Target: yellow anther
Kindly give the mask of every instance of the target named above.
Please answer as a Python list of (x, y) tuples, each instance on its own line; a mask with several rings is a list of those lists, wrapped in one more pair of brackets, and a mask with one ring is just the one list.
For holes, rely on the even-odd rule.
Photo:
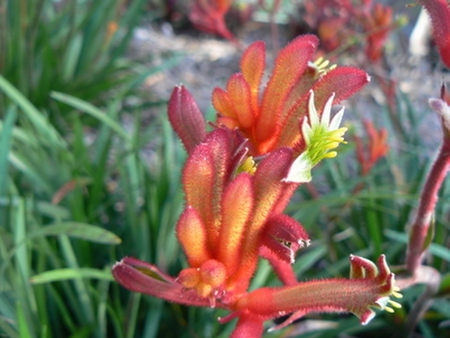
[(316, 69), (316, 71), (318, 76), (324, 75), (331, 70), (335, 69), (337, 66), (336, 64), (330, 65), (330, 61), (321, 57), (320, 57), (313, 62), (309, 64)]
[(385, 311), (390, 313), (394, 313), (394, 309), (391, 308), (387, 306), (384, 308)]
[(391, 300), (387, 301), (389, 302), (389, 304), (396, 308), (400, 308), (403, 306), (399, 303)]
[(255, 173), (256, 169), (256, 164), (252, 156), (250, 156), (239, 166), (237, 172), (239, 173), (243, 172), (247, 172), (253, 175)]
[(333, 149), (338, 147), (339, 146), (339, 142), (332, 142), (328, 144), (328, 146), (327, 144), (325, 148), (328, 149)]
[(404, 297), (403, 296), (401, 293), (394, 291), (393, 290), (392, 295), (397, 298), (399, 299)]
[(323, 57), (320, 57), (313, 62), (316, 66), (319, 66), (322, 62), (324, 59)]
[(333, 152), (329, 152), (324, 155), (323, 158), (333, 158), (337, 156), (337, 152), (335, 151), (331, 151)]

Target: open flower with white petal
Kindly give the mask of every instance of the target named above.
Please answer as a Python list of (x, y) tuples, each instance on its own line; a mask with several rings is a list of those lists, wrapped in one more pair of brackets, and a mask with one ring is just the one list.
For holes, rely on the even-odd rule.
[(325, 105), (321, 116), (320, 117), (314, 103), (314, 92), (310, 91), (308, 110), (308, 116), (304, 118), (301, 128), (304, 141), (306, 145), (306, 149), (295, 159), (285, 180), (285, 181), (290, 182), (302, 183), (312, 181), (311, 169), (324, 158), (332, 158), (337, 155), (337, 151), (329, 151), (338, 147), (340, 143), (345, 143), (343, 136), (347, 130), (346, 126), (339, 128), (344, 112), (344, 106), (339, 110), (331, 120), (331, 110), (335, 94), (330, 96)]

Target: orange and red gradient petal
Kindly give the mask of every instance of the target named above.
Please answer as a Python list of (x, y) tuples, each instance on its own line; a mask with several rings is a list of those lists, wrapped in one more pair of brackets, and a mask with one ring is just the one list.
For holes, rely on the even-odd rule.
[(241, 73), (237, 73), (231, 76), (227, 84), (227, 89), (230, 100), (234, 108), (238, 113), (236, 117), (242, 130), (246, 130), (251, 128), (254, 123), (255, 117), (252, 110), (251, 103), (251, 95), (250, 88), (248, 84)]
[(217, 243), (220, 226), (220, 214), (222, 193), (224, 188), (225, 176), (229, 174), (228, 171), (230, 160), (230, 155), (228, 131), (224, 129), (216, 129), (207, 136), (206, 140), (195, 148), (188, 158), (183, 171), (183, 183), (187, 205), (192, 206), (199, 214), (207, 229), (208, 245), (211, 247)]
[(245, 80), (248, 84), (250, 88), (251, 96), (251, 101), (252, 109), (257, 116), (258, 111), (259, 89), (265, 66), (265, 45), (263, 41), (258, 41), (249, 46), (244, 53), (241, 59), (240, 68)]
[(206, 136), (205, 122), (203, 116), (191, 94), (182, 86), (176, 86), (173, 91), (168, 106), (168, 116), (172, 127), (180, 138), (188, 153), (192, 151)]
[(228, 186), (224, 192), (222, 203), (222, 220), (217, 254), (220, 261), (224, 263), (230, 275), (236, 270), (240, 263), (240, 251), (244, 236), (247, 222), (251, 214), (253, 207), (253, 195), (252, 176), (247, 173), (240, 173)]
[(275, 61), (275, 67), (263, 95), (260, 113), (256, 127), (256, 140), (261, 143), (271, 138), (275, 131), (279, 114), (282, 111), (284, 103), (290, 91), (305, 70), (318, 44), (318, 38), (312, 35), (304, 35), (297, 38), (284, 48), (280, 52)]
[(253, 179), (254, 185), (254, 202), (253, 215), (248, 224), (242, 249), (241, 262), (238, 269), (233, 278), (233, 283), (237, 283), (244, 290), (248, 287), (249, 281), (256, 267), (259, 247), (261, 246), (261, 239), (262, 233), (265, 223), (270, 216), (276, 206), (279, 199), (285, 192), (284, 187), (287, 185), (281, 180), (286, 176), (292, 162), (292, 150), (288, 148), (281, 148), (271, 153), (259, 164)]
[(188, 262), (191, 267), (198, 267), (211, 258), (211, 255), (208, 248), (207, 239), (207, 230), (202, 220), (196, 210), (189, 206), (188, 206), (181, 215), (177, 224), (176, 229), (177, 237), (182, 246), (187, 257)]
[(212, 103), (214, 107), (222, 116), (231, 118), (236, 120), (236, 112), (232, 102), (231, 101), (229, 94), (224, 90), (218, 87), (217, 87), (213, 89), (212, 98)]
[(293, 157), (293, 150), (287, 147), (278, 149), (268, 155), (259, 165), (254, 177), (255, 207), (255, 212), (252, 223), (252, 227), (260, 228), (270, 215), (280, 199), (286, 193), (285, 189), (288, 184), (282, 180), (286, 177), (292, 163)]

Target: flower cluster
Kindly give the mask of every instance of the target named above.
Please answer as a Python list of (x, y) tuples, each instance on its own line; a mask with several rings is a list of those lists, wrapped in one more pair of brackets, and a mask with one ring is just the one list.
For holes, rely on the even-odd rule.
[[(302, 19), (312, 31), (316, 31), (322, 42), (325, 51), (329, 52), (345, 46), (355, 52), (359, 49), (364, 51), (365, 57), (372, 62), (378, 62), (382, 57), (384, 52), (384, 48), (390, 32), (394, 29), (396, 24), (393, 19), (393, 11), (391, 7), (376, 3), (371, 0), (359, 0), (355, 1), (343, 0), (307, 0), (303, 2), (304, 12), (302, 12)], [(362, 42), (364, 46), (363, 48), (351, 48), (349, 42), (355, 43)]]
[[(382, 255), (376, 264), (359, 257), (351, 256), (351, 279), (332, 279), (299, 283), (292, 269), (296, 251), (308, 245), (310, 240), (300, 222), (282, 213), (299, 183), (311, 180), (311, 169), (322, 159), (336, 156), (335, 148), (344, 141), (345, 128), (339, 127), (343, 113), (343, 107), (331, 118), (332, 106), (351, 95), (368, 82), (367, 73), (351, 67), (322, 68), (310, 61), (319, 41), (313, 35), (300, 36), (281, 51), (276, 60), (274, 70), (264, 90), (260, 90), (265, 63), (265, 48), (262, 42), (253, 43), (244, 53), (241, 63), (241, 73), (232, 75), (225, 89), (216, 88), (213, 93), (213, 103), (218, 112), (218, 117), (210, 133), (205, 130), (206, 123), (193, 98), (182, 85), (174, 89), (169, 105), (169, 120), (183, 143), (189, 155), (183, 170), (182, 180), (186, 203), (176, 227), (176, 235), (185, 253), (189, 267), (182, 270), (176, 278), (170, 277), (152, 265), (133, 258), (125, 258), (112, 268), (115, 279), (128, 289), (186, 305), (227, 308), (232, 313), (219, 321), (225, 322), (238, 317), (238, 324), (230, 337), (261, 337), (264, 321), (291, 313), (289, 318), (281, 327), (310, 312), (353, 312), (365, 325), (373, 316), (372, 307), (391, 309), (387, 305), (391, 295), (398, 295), (393, 276)], [(285, 286), (276, 288), (263, 288), (248, 292), (250, 281), (256, 270), (259, 257), (267, 259)]]
[(361, 175), (364, 176), (368, 174), (377, 162), (381, 158), (385, 157), (389, 150), (389, 147), (386, 141), (388, 136), (387, 131), (384, 127), (379, 130), (377, 130), (372, 122), (366, 120), (363, 121), (366, 133), (368, 137), (368, 141), (366, 147), (364, 147), (363, 137), (355, 136), (354, 137), (356, 144), (356, 156), (361, 166)]

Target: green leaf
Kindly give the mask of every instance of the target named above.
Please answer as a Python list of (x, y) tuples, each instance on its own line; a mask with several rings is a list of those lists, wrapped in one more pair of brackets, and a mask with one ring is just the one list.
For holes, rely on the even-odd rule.
[(28, 326), (27, 322), (22, 304), (23, 303), (18, 302), (16, 303), (17, 317), (17, 324), (19, 329), (20, 335), (20, 337), (25, 338), (32, 338), (32, 336), (29, 329), (29, 324)]
[(41, 236), (65, 235), (77, 238), (86, 240), (92, 242), (104, 244), (113, 244), (113, 245), (121, 243), (121, 239), (113, 233), (100, 227), (78, 222), (63, 222), (43, 227), (30, 235), (34, 237)]
[(15, 122), (17, 117), (17, 112), (15, 107), (11, 107), (8, 111), (5, 120), (0, 136), (0, 178), (2, 178), (0, 181), (0, 196), (4, 195), (6, 191), (8, 180), (7, 181), (8, 166), (9, 164), (8, 157), (11, 145), (11, 140)]
[(59, 269), (47, 271), (40, 274), (34, 276), (29, 279), (32, 284), (38, 284), (47, 283), (66, 280), (77, 279), (96, 279), (110, 281), (114, 281), (110, 270), (101, 270), (90, 268), (67, 268), (63, 269)]

